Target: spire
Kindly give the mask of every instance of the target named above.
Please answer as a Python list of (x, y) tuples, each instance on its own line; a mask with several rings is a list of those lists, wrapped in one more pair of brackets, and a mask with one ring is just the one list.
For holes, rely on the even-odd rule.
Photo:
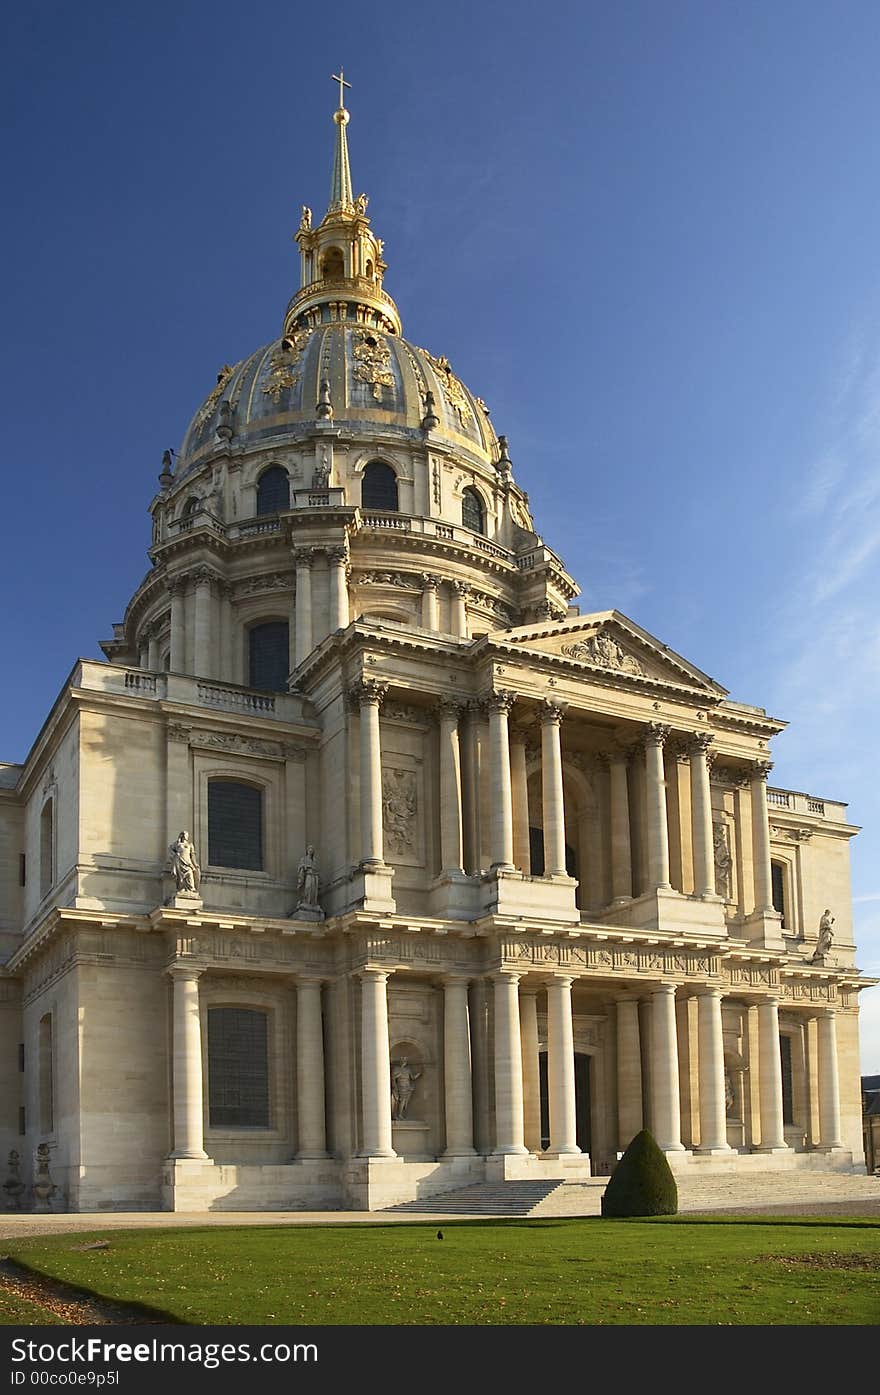
[(344, 89), (352, 85), (344, 80), (344, 70), (340, 68), (340, 75), (332, 75), (332, 80), (339, 82), (339, 106), (333, 116), (337, 129), (330, 197), (328, 212), (338, 209), (350, 209), (354, 204), (346, 132), (346, 127), (351, 117), (344, 105)]

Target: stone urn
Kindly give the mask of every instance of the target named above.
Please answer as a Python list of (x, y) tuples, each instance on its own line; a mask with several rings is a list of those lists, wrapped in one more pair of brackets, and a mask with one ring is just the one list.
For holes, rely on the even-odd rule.
[(7, 1210), (21, 1210), (22, 1198), (25, 1189), (25, 1184), (20, 1177), (20, 1155), (14, 1148), (8, 1155), (8, 1174), (3, 1186), (7, 1201)]

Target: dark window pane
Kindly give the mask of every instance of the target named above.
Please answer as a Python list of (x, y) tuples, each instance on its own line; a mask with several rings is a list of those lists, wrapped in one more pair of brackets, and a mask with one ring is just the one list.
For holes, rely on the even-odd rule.
[(263, 866), (262, 845), (262, 790), (236, 781), (210, 780), (208, 785), (209, 865), (261, 870)]
[(289, 481), (287, 473), (282, 467), (274, 466), (266, 470), (261, 476), (258, 483), (256, 513), (260, 515), (275, 513), (289, 508)]
[(269, 1127), (268, 1054), (267, 1014), (261, 1011), (229, 1007), (217, 1007), (208, 1009), (209, 1122), (212, 1127)]
[(397, 478), (393, 469), (382, 461), (372, 461), (364, 469), (362, 489), (362, 504), (364, 508), (385, 511), (398, 511), (398, 495)]
[(287, 682), (289, 671), (289, 627), (286, 621), (274, 621), (253, 627), (249, 632), (249, 683), (251, 687), (271, 691), (287, 691)]
[(793, 1104), (792, 1061), (791, 1038), (783, 1035), (780, 1039), (783, 1109), (783, 1123), (789, 1125), (794, 1124)]
[(784, 870), (781, 864), (774, 862), (771, 865), (772, 897), (773, 908), (783, 916), (783, 928), (785, 925), (785, 895)]
[(464, 527), (481, 534), (484, 532), (484, 513), (481, 499), (477, 491), (472, 488), (466, 488), (463, 493), (462, 500), (462, 522)]

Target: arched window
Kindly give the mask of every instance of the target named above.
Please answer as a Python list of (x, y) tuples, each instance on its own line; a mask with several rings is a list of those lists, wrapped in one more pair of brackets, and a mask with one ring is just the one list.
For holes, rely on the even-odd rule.
[(362, 508), (384, 511), (397, 511), (399, 507), (397, 477), (393, 469), (383, 461), (371, 461), (366, 466), (363, 473), (362, 490)]
[(322, 270), (324, 278), (334, 280), (343, 278), (345, 273), (344, 268), (344, 260), (342, 251), (336, 247), (331, 247), (324, 256), (322, 264)]
[(208, 1007), (208, 1077), (209, 1123), (212, 1128), (268, 1128), (270, 1124), (268, 1053), (268, 1014), (264, 1011), (235, 1007)]
[(256, 511), (257, 515), (273, 514), (289, 508), (289, 480), (286, 470), (279, 466), (270, 466), (259, 478), (257, 489)]
[(481, 534), (485, 534), (485, 513), (482, 500), (478, 491), (472, 487), (468, 487), (463, 490), (462, 501), (462, 523), (464, 527), (474, 532)]
[(211, 779), (208, 784), (208, 857), (210, 865), (249, 870), (263, 870), (263, 795), (261, 789), (239, 781), (223, 779)]
[(782, 928), (786, 928), (785, 866), (782, 862), (771, 861), (771, 870), (772, 903), (774, 908), (782, 917)]
[(201, 500), (195, 496), (190, 496), (185, 502), (181, 514), (181, 518), (188, 518), (193, 516), (201, 504)]
[(278, 692), (287, 691), (287, 681), (290, 669), (289, 658), (289, 626), (287, 621), (272, 621), (253, 626), (249, 632), (249, 684), (252, 688)]
[(41, 813), (40, 824), (40, 893), (41, 897), (45, 896), (55, 881), (54, 814), (54, 800), (50, 797), (44, 805)]

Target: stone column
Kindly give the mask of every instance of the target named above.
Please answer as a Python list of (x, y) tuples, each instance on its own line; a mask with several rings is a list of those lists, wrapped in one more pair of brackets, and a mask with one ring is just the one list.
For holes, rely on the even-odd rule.
[(446, 1143), (444, 1156), (448, 1158), (474, 1155), (473, 1138), (473, 1110), (470, 1035), (468, 1008), (468, 981), (466, 977), (450, 975), (443, 979), (444, 997), (444, 1065), (445, 1087)]
[(767, 778), (773, 764), (767, 760), (753, 763), (750, 781), (752, 816), (753, 862), (754, 874), (755, 910), (759, 914), (763, 912), (773, 912), (770, 839), (767, 797)]
[(638, 1000), (633, 998), (619, 998), (616, 1007), (617, 1079), (618, 1113), (618, 1149), (622, 1152), (643, 1127), (642, 1080)]
[(353, 688), (353, 695), (359, 706), (360, 730), (360, 795), (362, 863), (379, 864), (384, 863), (381, 758), (379, 708), (388, 686), (371, 679), (363, 679)]
[(611, 751), (608, 756), (610, 784), (610, 833), (612, 888), (612, 904), (619, 905), (632, 900), (632, 864), (627, 766), (629, 761), (625, 751)]
[(193, 665), (195, 676), (202, 678), (213, 678), (213, 653), (212, 616), (213, 598), (212, 594), (213, 574), (206, 568), (200, 568), (195, 575), (195, 624)]
[(312, 651), (312, 617), (311, 570), (313, 559), (313, 548), (299, 548), (294, 550), (294, 557), (296, 568), (295, 623), (295, 646), (294, 650), (296, 667), (298, 667)]
[(173, 984), (173, 1087), (174, 1147), (171, 1157), (179, 1159), (204, 1159), (208, 1157), (203, 1146), (203, 1095), (202, 1046), (198, 980), (202, 971), (188, 966), (176, 965), (169, 970)]
[(560, 730), (563, 717), (563, 708), (549, 701), (544, 701), (541, 708), (542, 740), (542, 802), (545, 875), (566, 876), (565, 841), (565, 819)]
[(362, 1156), (374, 1158), (392, 1158), (396, 1156), (392, 1144), (390, 1053), (388, 1030), (387, 987), (388, 971), (368, 968), (361, 971), (361, 1086), (363, 1138)]
[(649, 890), (670, 889), (668, 834), (664, 762), (664, 746), (670, 731), (669, 727), (657, 722), (650, 722), (645, 733), (647, 838)]
[(658, 1146), (665, 1152), (685, 1151), (681, 1141), (681, 1128), (678, 1057), (675, 1008), (675, 987), (671, 984), (662, 984), (651, 992), (652, 1056), (652, 1109), (653, 1129)]
[(186, 665), (185, 650), (185, 589), (186, 583), (184, 577), (178, 577), (169, 581), (168, 588), (171, 598), (170, 666), (171, 672), (184, 673)]
[(513, 813), (508, 726), (508, 716), (514, 701), (514, 694), (505, 690), (490, 694), (487, 700), (489, 718), (491, 839), (491, 869), (513, 869)]
[(554, 978), (547, 986), (548, 1033), (548, 1091), (550, 1134), (550, 1153), (557, 1155), (579, 1154), (576, 1133), (576, 1099), (571, 994), (572, 977), (560, 976)]
[(424, 573), (421, 578), (423, 587), (421, 605), (421, 611), (422, 627), (434, 632), (439, 632), (439, 578)]
[(510, 733), (511, 737), (510, 751), (512, 800), (513, 808), (513, 865), (526, 876), (531, 875), (527, 766), (527, 757), (525, 739), (522, 733), (515, 730)]
[(820, 1146), (823, 1150), (843, 1147), (841, 1132), (840, 1099), (836, 1026), (836, 1013), (832, 1008), (818, 1014), (818, 1060), (819, 1094)]
[(525, 989), (519, 995), (523, 1088), (524, 1124), (524, 1142), (529, 1152), (538, 1153), (542, 1148), (541, 1131), (539, 1049), (537, 1014), (537, 991)]
[(230, 584), (223, 582), (220, 587), (220, 668), (219, 677), (225, 682), (238, 682), (239, 672), (235, 650), (236, 631), (234, 626), (233, 589)]
[(147, 633), (148, 642), (147, 653), (147, 667), (152, 672), (158, 671), (160, 667), (160, 660), (158, 627), (155, 623), (149, 629)]
[(779, 1039), (778, 1000), (771, 997), (760, 1002), (758, 1006), (759, 1056), (759, 1087), (761, 1131), (761, 1145), (758, 1151), (767, 1152), (785, 1148), (782, 1089), (781, 1056)]
[(442, 701), (437, 706), (439, 725), (440, 826), (441, 868), (444, 873), (463, 871), (462, 781), (458, 724), (460, 708), (456, 702)]
[(296, 1155), (298, 1159), (326, 1158), (324, 1056), (321, 994), (322, 986), (321, 980), (302, 978), (296, 984), (296, 1010), (298, 1151)]
[(491, 1151), (492, 1143), (489, 1127), (489, 1078), (487, 992), (485, 979), (477, 979), (471, 983), (469, 993), (469, 1011), (471, 1040), (475, 1143), (478, 1152), (485, 1154)]
[(455, 580), (452, 584), (452, 631), (454, 635), (463, 638), (468, 638), (468, 622), (466, 601), (470, 588), (467, 583)]
[(691, 788), (694, 895), (706, 897), (716, 894), (714, 850), (708, 752), (713, 739), (709, 733), (700, 733), (693, 736), (689, 745)]
[(523, 1086), (518, 993), (519, 973), (503, 970), (494, 975), (494, 1007), (495, 1019), (494, 1045), (496, 1140), (494, 1154), (527, 1154), (524, 1139)]
[(466, 704), (464, 710), (464, 723), (461, 747), (463, 802), (463, 825), (464, 865), (467, 873), (473, 875), (479, 873), (479, 825), (480, 803), (478, 743), (478, 715), (472, 704)]
[(347, 549), (343, 546), (330, 548), (327, 553), (329, 572), (329, 634), (349, 626), (349, 602), (346, 570), (348, 559)]
[(699, 1104), (700, 1136), (699, 1153), (729, 1151), (727, 1140), (725, 1084), (721, 1006), (722, 993), (719, 988), (705, 988), (698, 993)]

